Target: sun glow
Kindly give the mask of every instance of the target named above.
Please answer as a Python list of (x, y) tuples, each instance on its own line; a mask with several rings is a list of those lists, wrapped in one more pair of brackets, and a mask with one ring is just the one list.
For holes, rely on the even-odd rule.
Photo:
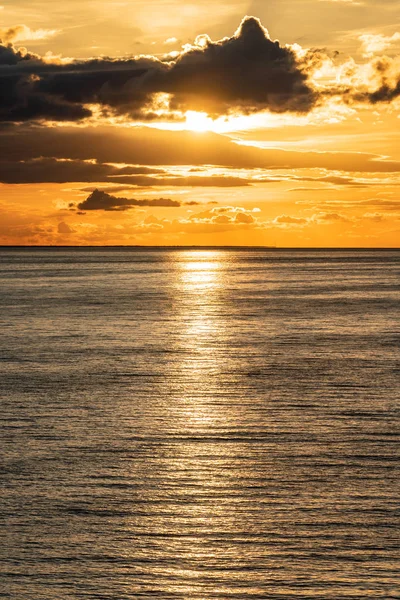
[(215, 119), (213, 119), (203, 112), (189, 110), (184, 113), (185, 120), (183, 123), (183, 129), (199, 133), (210, 132), (219, 133), (219, 134), (237, 130), (247, 129), (252, 125), (253, 125), (251, 117), (240, 115), (221, 116)]
[(185, 113), (186, 123), (185, 121), (186, 129), (197, 132), (201, 132), (212, 131), (214, 128), (214, 123), (212, 119), (205, 113), (194, 111), (188, 111)]
[[(241, 131), (255, 128), (265, 126), (265, 113), (262, 117), (260, 114), (250, 115), (231, 114), (222, 116), (212, 119), (207, 113), (197, 111), (189, 110), (184, 113), (171, 113), (171, 117), (176, 116), (174, 120), (161, 120), (137, 122), (130, 122), (125, 126), (134, 127), (139, 125), (163, 130), (178, 131), (184, 130), (199, 133), (213, 132), (219, 134), (224, 134), (236, 131)], [(168, 107), (164, 108), (156, 107), (153, 111), (161, 117), (163, 112), (167, 118)], [(165, 97), (160, 100), (165, 102)]]

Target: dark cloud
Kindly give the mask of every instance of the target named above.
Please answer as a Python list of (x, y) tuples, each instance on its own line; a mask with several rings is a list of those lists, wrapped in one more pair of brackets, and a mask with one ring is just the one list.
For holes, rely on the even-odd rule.
[[(400, 77), (395, 81), (388, 74), (393, 65), (388, 58), (374, 59), (372, 66), (381, 80), (379, 87), (373, 91), (333, 86), (323, 91), (316, 91), (307, 79), (325, 55), (321, 50), (312, 50), (300, 59), (291, 48), (271, 39), (267, 31), (255, 17), (245, 17), (238, 30), (232, 37), (213, 42), (208, 36), (200, 36), (191, 47), (186, 48), (174, 59), (149, 56), (125, 59), (100, 58), (74, 61), (66, 63), (44, 57), (4, 44), (0, 46), (0, 122), (80, 121), (93, 115), (92, 106), (96, 105), (103, 114), (118, 114), (133, 120), (181, 119), (186, 110), (205, 111), (213, 116), (235, 112), (247, 114), (260, 111), (306, 113), (325, 98), (331, 96), (341, 96), (346, 103), (364, 102), (373, 104), (392, 101), (400, 95)], [(169, 102), (161, 107), (155, 103), (159, 94), (168, 94)]]
[(388, 83), (384, 82), (375, 90), (371, 92), (366, 92), (358, 93), (354, 95), (354, 100), (363, 102), (367, 102), (371, 104), (375, 104), (383, 102), (388, 104), (400, 96), (400, 76), (396, 84), (392, 86)]
[(80, 103), (71, 103), (63, 94), (51, 95), (41, 89), (41, 74), (46, 65), (38, 55), (27, 52), (23, 49), (16, 50), (11, 44), (5, 45), (0, 45), (0, 122), (15, 122), (32, 121), (45, 119), (59, 121), (78, 121), (92, 115), (91, 111)]
[[(228, 168), (263, 169), (287, 169), (316, 168), (347, 172), (391, 173), (400, 171), (400, 161), (387, 160), (373, 153), (347, 152), (322, 152), (282, 150), (278, 148), (264, 149), (237, 144), (224, 136), (210, 133), (205, 133), (200, 136), (187, 131), (164, 131), (153, 128), (140, 127), (128, 128), (101, 127), (93, 128), (69, 127), (32, 127), (24, 125), (9, 127), (0, 131), (0, 148), (4, 149), (4, 157), (7, 163), (30, 160), (51, 155), (53, 158), (87, 161), (95, 160), (99, 163), (121, 163), (135, 165), (145, 165), (155, 169), (162, 165), (166, 166), (187, 165), (200, 166), (204, 165)], [(116, 178), (109, 178), (108, 183), (121, 184)], [(18, 164), (14, 172), (23, 171), (24, 165)], [(2, 171), (3, 177), (7, 181), (7, 165)]]
[(215, 115), (237, 110), (247, 113), (268, 109), (274, 112), (307, 112), (315, 105), (316, 95), (307, 82), (307, 77), (291, 50), (271, 40), (259, 20), (253, 17), (246, 17), (233, 37), (214, 42), (205, 36), (189, 50), (184, 51), (174, 60), (159, 60), (153, 57), (123, 60), (102, 59), (72, 62), (68, 64), (49, 63), (36, 55), (15, 49), (10, 45), (0, 47), (0, 88), (2, 93), (0, 120), (13, 122), (44, 119), (57, 120), (79, 120), (92, 115), (86, 104), (98, 104), (104, 108), (138, 119), (160, 117), (152, 109), (154, 94), (165, 93), (171, 95), (170, 109), (184, 111), (188, 109), (203, 110)]
[[(108, 192), (117, 192), (136, 187), (243, 187), (251, 185), (251, 179), (228, 176), (203, 176), (181, 177), (168, 176), (167, 172), (163, 169), (151, 168), (143, 166), (128, 166), (120, 168), (110, 164), (87, 160), (69, 159), (60, 159), (42, 157), (23, 161), (0, 160), (0, 182), (10, 184), (55, 183), (80, 182), (111, 182), (117, 184), (107, 189)], [(93, 188), (83, 191), (93, 191)]]
[(216, 114), (226, 113), (231, 109), (240, 109), (244, 112), (253, 112), (268, 108), (274, 112), (308, 112), (315, 103), (316, 98), (314, 93), (307, 83), (307, 77), (302, 71), (293, 52), (289, 48), (280, 46), (279, 42), (271, 40), (259, 20), (253, 17), (245, 17), (236, 35), (216, 43), (204, 37), (204, 48), (196, 48), (180, 56), (168, 74), (164, 90), (173, 94), (173, 106), (182, 109), (190, 107)]
[[(120, 169), (112, 165), (93, 161), (89, 161), (74, 159), (60, 159), (41, 157), (22, 161), (0, 160), (0, 182), (9, 184), (14, 183), (20, 184), (35, 183), (56, 183), (79, 182), (91, 182), (110, 181), (113, 176), (120, 173), (129, 173), (143, 174), (144, 180), (146, 180), (147, 174), (164, 173), (161, 169), (145, 167), (139, 167), (133, 166)], [(137, 177), (140, 175), (132, 175), (132, 177)]]
[(0, 66), (14, 66), (23, 61), (27, 61), (36, 59), (40, 61), (40, 57), (36, 55), (28, 53), (21, 49), (19, 50), (15, 49), (12, 44), (3, 45), (0, 39)]
[(373, 58), (370, 63), (369, 66), (374, 73), (376, 82), (372, 90), (366, 89), (357, 89), (353, 87), (346, 87), (340, 86), (337, 88), (333, 87), (325, 91), (323, 95), (334, 96), (340, 96), (347, 104), (360, 103), (365, 103), (374, 105), (380, 103), (390, 103), (400, 96), (400, 75), (397, 60), (387, 56), (378, 58)]
[(366, 94), (362, 95), (360, 99), (366, 100), (372, 104), (375, 104), (381, 102), (390, 102), (400, 96), (400, 74), (397, 75), (397, 81), (395, 82), (391, 81), (390, 73), (393, 68), (393, 59), (386, 57), (377, 58), (373, 63), (373, 67), (380, 78), (380, 86), (375, 90)]
[(141, 200), (115, 197), (103, 191), (96, 189), (88, 196), (88, 198), (76, 206), (81, 211), (91, 211), (95, 210), (114, 211), (123, 211), (128, 210), (137, 206), (142, 207), (180, 207), (180, 202), (169, 199), (160, 198), (158, 199), (145, 199)]
[(135, 81), (153, 71), (167, 69), (169, 65), (151, 57), (127, 60), (97, 59), (71, 62), (67, 64), (47, 61), (34, 54), (19, 50), (10, 45), (0, 45), (0, 121), (18, 122), (47, 120), (64, 121), (79, 121), (92, 115), (92, 110), (84, 105), (91, 104), (98, 104), (105, 109), (112, 107), (119, 112), (125, 112), (129, 104), (129, 112), (134, 113), (146, 108), (151, 101), (152, 94), (135, 86)]
[(33, 183), (63, 183), (75, 181), (78, 182), (102, 181), (111, 173), (115, 172), (115, 169), (108, 165), (77, 160), (58, 160), (54, 158), (36, 158), (25, 161), (0, 160), (0, 181), (3, 183), (16, 183), (20, 184)]

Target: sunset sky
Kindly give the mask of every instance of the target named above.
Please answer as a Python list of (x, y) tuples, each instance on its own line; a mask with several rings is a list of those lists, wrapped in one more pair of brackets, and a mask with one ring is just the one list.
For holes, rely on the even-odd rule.
[(0, 245), (266, 245), (310, 247), (398, 247), (400, 238), (400, 142), (400, 9), (398, 0), (246, 0), (130, 1), (69, 0), (66, 4), (43, 0), (0, 0)]

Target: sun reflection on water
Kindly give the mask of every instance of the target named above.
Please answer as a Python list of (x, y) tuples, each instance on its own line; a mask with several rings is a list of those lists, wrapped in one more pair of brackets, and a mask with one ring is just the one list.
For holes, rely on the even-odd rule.
[(183, 254), (183, 261), (179, 265), (181, 272), (181, 281), (185, 292), (197, 291), (214, 290), (221, 285), (220, 274), (222, 268), (221, 253), (217, 251), (191, 251)]
[[(174, 344), (174, 357), (173, 374), (166, 385), (169, 392), (164, 405), (168, 427), (160, 464), (164, 484), (157, 493), (169, 503), (179, 503), (179, 511), (173, 514), (167, 512), (159, 517), (156, 528), (165, 536), (160, 543), (160, 556), (168, 556), (171, 551), (176, 558), (165, 566), (162, 575), (169, 578), (168, 590), (171, 595), (177, 594), (189, 598), (216, 597), (224, 588), (224, 567), (218, 571), (218, 580), (205, 581), (202, 565), (209, 561), (215, 564), (221, 559), (223, 564), (232, 559), (229, 543), (220, 543), (221, 532), (233, 532), (238, 525), (236, 510), (236, 481), (238, 473), (231, 475), (236, 459), (231, 444), (224, 443), (228, 433), (236, 427), (238, 409), (235, 403), (227, 403), (224, 386), (231, 386), (232, 375), (226, 372), (227, 359), (231, 352), (225, 290), (229, 279), (229, 258), (224, 252), (208, 250), (178, 252), (174, 261), (174, 314), (179, 325)], [(241, 561), (241, 552), (237, 551), (234, 557), (235, 561)], [(170, 534), (169, 545), (163, 545)]]
[(222, 296), (226, 265), (223, 254), (219, 251), (208, 250), (204, 251), (188, 251), (181, 254), (177, 266), (177, 289), (180, 300), (180, 318), (182, 326), (179, 341), (182, 353), (179, 370), (185, 383), (181, 400), (181, 414), (187, 427), (197, 434), (205, 429), (212, 429), (220, 418), (213, 396), (215, 380), (221, 370), (221, 353), (224, 343), (224, 322), (221, 318)]
[(198, 350), (204, 349), (204, 343), (211, 332), (217, 333), (219, 325), (217, 318), (218, 309), (220, 305), (219, 298), (223, 282), (223, 263), (221, 253), (217, 251), (188, 251), (183, 254), (179, 263), (179, 286), (182, 298), (182, 319), (184, 323), (184, 330), (183, 334), (186, 342), (189, 346)]

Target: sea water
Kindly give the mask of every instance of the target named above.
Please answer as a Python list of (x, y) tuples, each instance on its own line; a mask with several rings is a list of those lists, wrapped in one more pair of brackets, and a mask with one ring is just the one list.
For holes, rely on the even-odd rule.
[(400, 598), (399, 555), (399, 271), (400, 251), (335, 251), (236, 249), (2, 249), (0, 255), (1, 522), (1, 597), (15, 600), (236, 599), (322, 599), (342, 600)]

